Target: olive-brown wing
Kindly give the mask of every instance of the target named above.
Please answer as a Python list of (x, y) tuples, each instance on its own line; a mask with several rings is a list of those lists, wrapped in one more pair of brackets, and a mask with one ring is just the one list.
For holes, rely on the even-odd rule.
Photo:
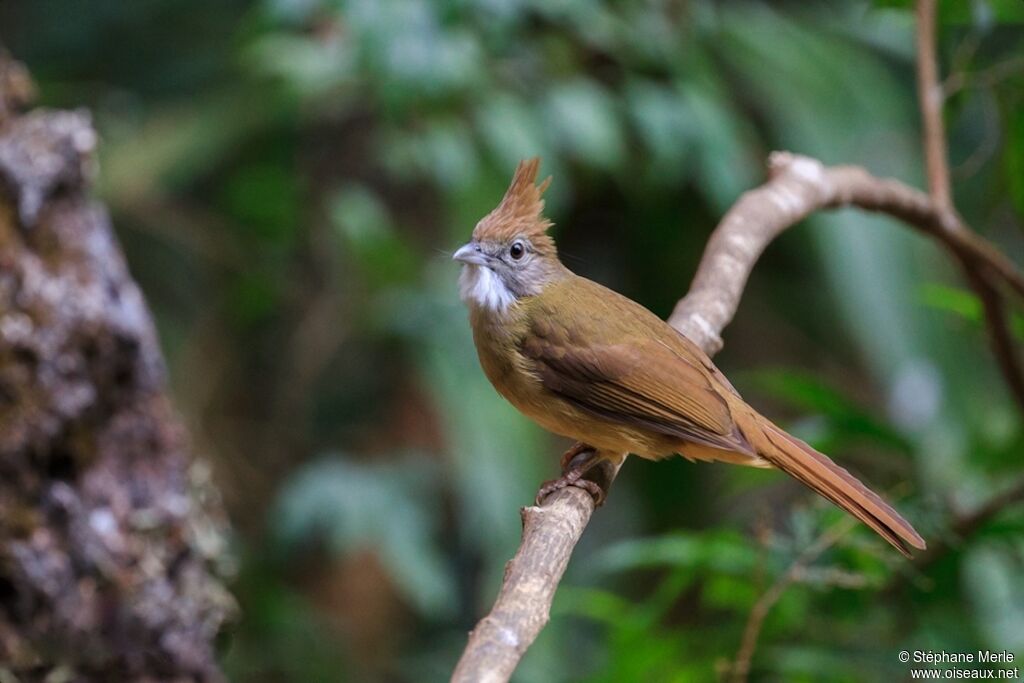
[(521, 352), (530, 360), (544, 387), (581, 409), (611, 422), (652, 431), (658, 434), (724, 450), (753, 454), (753, 450), (732, 419), (727, 401), (715, 386), (717, 382), (701, 364), (692, 362), (659, 340), (643, 338), (609, 345), (581, 345), (578, 336), (569, 345), (556, 334), (529, 335), (521, 345)]

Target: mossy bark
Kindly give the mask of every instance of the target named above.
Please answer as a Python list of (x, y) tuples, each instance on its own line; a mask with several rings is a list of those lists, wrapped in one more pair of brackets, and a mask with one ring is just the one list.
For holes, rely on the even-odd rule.
[(86, 112), (22, 111), (29, 88), (24, 70), (0, 53), (0, 680), (124, 681), (220, 681), (212, 642), (235, 607), (221, 580), (225, 525), (216, 494), (201, 464), (191, 458), (184, 433), (166, 395), (164, 364), (144, 297), (130, 276), (105, 210), (88, 195), (97, 137)]

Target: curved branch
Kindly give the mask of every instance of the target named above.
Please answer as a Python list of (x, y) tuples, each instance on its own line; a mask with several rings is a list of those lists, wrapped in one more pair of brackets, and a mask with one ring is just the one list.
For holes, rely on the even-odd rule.
[(962, 264), (969, 282), (981, 299), (992, 341), (993, 351), (1016, 400), (1024, 407), (1024, 374), (1010, 337), (997, 285), (1003, 284), (1024, 297), (1024, 276), (1004, 254), (969, 228), (951, 209), (943, 208), (924, 193), (897, 180), (877, 178), (858, 166), (827, 167), (815, 159), (778, 151), (769, 158), (770, 182), (744, 194), (726, 215), (710, 239), (689, 293), (678, 303), (668, 322), (706, 349), (720, 350), (722, 343), (718, 333), (733, 318), (748, 277), (758, 256), (781, 232), (817, 210), (850, 206), (895, 217), (944, 246)]
[(769, 159), (770, 182), (744, 194), (725, 216), (711, 237), (688, 294), (677, 305), (668, 322), (706, 349), (720, 350), (722, 342), (718, 334), (735, 314), (743, 289), (757, 259), (770, 242), (785, 230), (815, 211), (849, 206), (890, 215), (938, 241), (960, 260), (969, 271), (986, 270), (1024, 297), (1024, 276), (1005, 255), (971, 230), (954, 214), (941, 209), (924, 193), (897, 180), (877, 178), (858, 166), (827, 167), (815, 159), (785, 152), (774, 152)]
[[(722, 346), (721, 332), (733, 317), (747, 280), (759, 256), (771, 241), (814, 211), (849, 206), (889, 214), (939, 242), (960, 260), (969, 273), (987, 279), (996, 278), (1024, 295), (1024, 276), (986, 240), (969, 231), (952, 211), (939, 208), (927, 195), (896, 180), (877, 178), (858, 166), (827, 167), (815, 159), (778, 151), (769, 158), (769, 181), (741, 196), (711, 236), (688, 294), (677, 305), (668, 322), (712, 356)], [(595, 509), (589, 493), (569, 487), (552, 494), (542, 506), (523, 508), (523, 542), (508, 566), (494, 609), (475, 627), (451, 680), (461, 683), (508, 680), (524, 653), (548, 620), (553, 597), (574, 548)], [(614, 467), (599, 473), (606, 491), (618, 471)]]

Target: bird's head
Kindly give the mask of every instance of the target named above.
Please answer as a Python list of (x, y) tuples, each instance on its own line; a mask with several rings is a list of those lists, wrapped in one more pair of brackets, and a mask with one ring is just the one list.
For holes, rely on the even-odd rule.
[(460, 296), (468, 305), (480, 307), (494, 312), (503, 312), (520, 298), (538, 295), (547, 284), (561, 276), (565, 271), (558, 258), (554, 241), (546, 232), (553, 223), (543, 216), (542, 194), (551, 181), (550, 176), (537, 186), (536, 179), (541, 159), (535, 158), (519, 163), (509, 187), (499, 205), (476, 224), (471, 241), (454, 252), (453, 259), (464, 263), (460, 280)]

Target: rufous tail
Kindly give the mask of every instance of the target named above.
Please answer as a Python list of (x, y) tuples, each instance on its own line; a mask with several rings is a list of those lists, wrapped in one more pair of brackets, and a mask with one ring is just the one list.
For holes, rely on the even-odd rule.
[(924, 540), (904, 518), (882, 499), (843, 468), (799, 439), (788, 434), (763, 417), (751, 411), (747, 420), (742, 420), (740, 427), (760, 456), (778, 468), (802, 482), (870, 527), (905, 556), (911, 557), (910, 548), (924, 549), (926, 545)]

